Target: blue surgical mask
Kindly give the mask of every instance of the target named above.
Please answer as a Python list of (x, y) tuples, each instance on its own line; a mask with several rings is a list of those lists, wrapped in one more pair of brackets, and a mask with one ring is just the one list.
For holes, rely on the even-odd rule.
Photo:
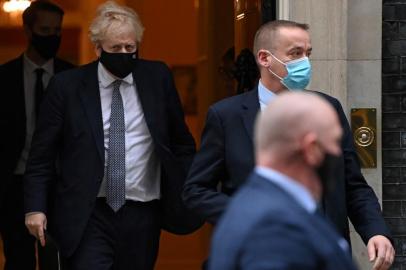
[(309, 84), (311, 77), (312, 70), (311, 65), (309, 60), (307, 56), (287, 62), (283, 62), (279, 59), (269, 52), (272, 57), (279, 62), (285, 66), (287, 70), (287, 75), (283, 78), (276, 74), (269, 67), (268, 71), (281, 80), (281, 83), (291, 90), (302, 90)]

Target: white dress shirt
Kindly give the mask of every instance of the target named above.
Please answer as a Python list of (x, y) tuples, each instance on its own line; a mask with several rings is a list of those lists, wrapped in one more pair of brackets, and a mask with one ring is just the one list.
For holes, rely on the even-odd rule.
[(36, 74), (35, 69), (41, 68), (44, 70), (42, 78), (43, 82), (44, 89), (45, 89), (54, 73), (54, 62), (53, 58), (47, 61), (44, 65), (40, 66), (37, 65), (33, 62), (24, 54), (23, 58), (24, 88), (25, 105), (26, 119), (26, 131), (25, 144), (15, 170), (14, 173), (18, 175), (23, 175), (25, 171), (28, 156), (31, 144), (32, 138), (35, 128), (36, 119), (35, 106), (35, 94)]
[(260, 105), (260, 110), (263, 111), (267, 106), (276, 96), (276, 94), (270, 90), (265, 87), (262, 83), (260, 79), (258, 85), (258, 94)]
[[(126, 162), (126, 199), (136, 201), (141, 201), (145, 202), (160, 198), (160, 184), (161, 170), (160, 161), (155, 151), (153, 141), (145, 120), (143, 110), (137, 92), (136, 86), (131, 73), (123, 79), (120, 87), (120, 91), (123, 101), (125, 124), (125, 140)], [(113, 88), (113, 83), (117, 78), (107, 71), (103, 65), (99, 62), (98, 69), (98, 76), (101, 102), (103, 123), (105, 158), (105, 171), (104, 176), (99, 193), (98, 197), (105, 197), (106, 191), (106, 175), (108, 160), (109, 136), (111, 107)], [(145, 92), (149, 89), (143, 89)]]

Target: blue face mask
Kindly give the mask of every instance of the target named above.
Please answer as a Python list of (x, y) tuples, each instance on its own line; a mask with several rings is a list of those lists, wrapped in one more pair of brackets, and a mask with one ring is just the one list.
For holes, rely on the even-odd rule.
[(306, 56), (299, 59), (293, 60), (285, 63), (280, 60), (271, 53), (270, 54), (273, 58), (285, 66), (287, 70), (287, 75), (283, 78), (279, 76), (275, 73), (269, 68), (268, 70), (275, 76), (280, 79), (282, 84), (286, 86), (290, 90), (302, 90), (309, 84), (311, 77), (312, 70), (311, 65), (309, 60)]

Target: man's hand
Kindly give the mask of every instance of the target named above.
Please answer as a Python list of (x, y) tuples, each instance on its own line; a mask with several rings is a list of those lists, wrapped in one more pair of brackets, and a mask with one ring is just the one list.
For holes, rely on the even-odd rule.
[(368, 253), (370, 261), (374, 263), (372, 270), (387, 270), (392, 264), (394, 260), (395, 251), (389, 239), (381, 235), (377, 235), (370, 238), (367, 245)]
[(47, 219), (44, 213), (27, 213), (25, 219), (25, 224), (31, 234), (39, 240), (42, 246), (45, 246), (45, 239), (44, 230), (46, 230), (47, 224)]

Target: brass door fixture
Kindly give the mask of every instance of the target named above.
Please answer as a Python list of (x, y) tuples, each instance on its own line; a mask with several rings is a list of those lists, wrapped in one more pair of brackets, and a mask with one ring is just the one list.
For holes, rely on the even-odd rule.
[(354, 141), (359, 160), (362, 168), (377, 168), (377, 151), (376, 130), (377, 132), (376, 109), (374, 108), (352, 108), (351, 111), (351, 124), (353, 136)]

